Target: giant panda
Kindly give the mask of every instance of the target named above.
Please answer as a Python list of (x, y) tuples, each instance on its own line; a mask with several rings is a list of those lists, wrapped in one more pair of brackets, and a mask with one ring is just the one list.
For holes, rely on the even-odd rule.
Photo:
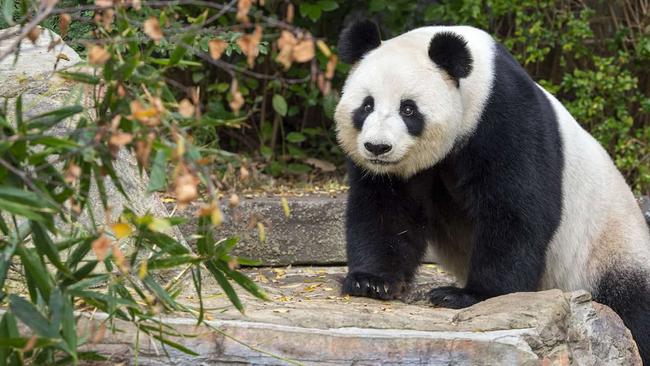
[(460, 286), (433, 288), (428, 295), (432, 305), (462, 309), (485, 299), (509, 293), (557, 288), (567, 291), (587, 289), (595, 300), (614, 308), (631, 331), (646, 365), (650, 365), (650, 234), (634, 196), (603, 147), (579, 125), (559, 101), (532, 80), (506, 49), (485, 32), (469, 26), (435, 26), (419, 28), (383, 42), (375, 22), (359, 19), (342, 31), (338, 47), (341, 59), (352, 65), (335, 112), (337, 139), (348, 160), (350, 186), (346, 218), (348, 273), (341, 286), (344, 294), (382, 299), (397, 298), (407, 289), (428, 246), (432, 248), (443, 266), (455, 275)]

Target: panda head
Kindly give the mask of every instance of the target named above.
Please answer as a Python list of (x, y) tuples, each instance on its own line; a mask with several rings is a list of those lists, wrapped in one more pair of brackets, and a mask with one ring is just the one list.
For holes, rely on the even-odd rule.
[[(338, 141), (345, 152), (357, 165), (372, 173), (383, 174), (394, 174), (407, 177), (432, 166), (443, 158), (452, 148), (457, 139), (472, 129), (478, 117), (473, 108), (463, 108), (464, 103), (473, 98), (470, 102), (482, 102), (468, 93), (462, 92), (468, 77), (474, 73), (474, 61), (466, 40), (461, 33), (471, 33), (482, 32), (470, 27), (429, 27), (417, 29), (382, 43), (377, 25), (370, 21), (356, 21), (341, 33), (338, 49), (342, 60), (353, 65), (342, 92), (335, 114)], [(486, 80), (478, 80), (485, 85)]]

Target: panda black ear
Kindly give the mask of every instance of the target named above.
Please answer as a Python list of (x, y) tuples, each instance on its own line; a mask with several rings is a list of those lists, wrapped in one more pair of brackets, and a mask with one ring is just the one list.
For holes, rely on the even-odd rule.
[(373, 22), (369, 20), (356, 20), (349, 25), (341, 32), (337, 47), (340, 59), (346, 63), (352, 64), (357, 62), (368, 52), (378, 47), (381, 43), (380, 32), (378, 26)]
[(434, 35), (430, 43), (428, 53), (430, 58), (441, 68), (456, 80), (458, 86), (460, 79), (469, 76), (472, 69), (473, 60), (471, 55), (467, 46), (467, 41), (461, 36), (452, 32), (441, 32)]

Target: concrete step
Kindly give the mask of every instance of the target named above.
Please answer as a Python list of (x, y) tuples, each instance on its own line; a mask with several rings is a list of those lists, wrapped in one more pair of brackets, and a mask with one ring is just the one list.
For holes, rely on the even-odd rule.
[[(345, 244), (345, 227), (344, 223), (347, 195), (343, 193), (334, 195), (305, 193), (301, 195), (286, 195), (291, 217), (286, 217), (281, 202), (281, 197), (272, 195), (254, 196), (241, 195), (240, 204), (234, 208), (230, 208), (226, 199), (223, 200), (221, 206), (224, 212), (224, 221), (218, 234), (222, 237), (239, 236), (240, 242), (235, 249), (235, 254), (245, 257), (260, 260), (262, 265), (272, 266), (283, 265), (333, 265), (346, 263)], [(187, 237), (196, 233), (196, 220), (194, 213), (198, 207), (191, 207), (182, 213), (191, 221), (180, 228)], [(641, 197), (639, 201), (647, 221), (650, 225), (650, 197)], [(264, 225), (266, 237), (264, 242), (260, 241), (257, 226), (258, 221)], [(436, 263), (435, 257), (429, 253), (425, 258), (424, 263)], [(172, 212), (174, 204), (170, 203), (167, 208)]]
[[(424, 265), (421, 270), (412, 293), (403, 300), (387, 302), (339, 296), (339, 281), (345, 274), (344, 267), (303, 267), (246, 269), (246, 274), (257, 280), (269, 295), (269, 301), (260, 301), (239, 291), (246, 306), (245, 316), (232, 308), (225, 296), (211, 280), (206, 281), (204, 296), (213, 328), (197, 327), (192, 319), (168, 316), (163, 320), (176, 330), (193, 336), (173, 340), (199, 353), (198, 358), (193, 358), (167, 347), (169, 358), (162, 352), (161, 344), (141, 336), (138, 365), (185, 365), (242, 364), (277, 365), (293, 364), (322, 365), (388, 365), (393, 364), (424, 365), (575, 365), (596, 364), (619, 365), (641, 365), (635, 344), (619, 317), (608, 308), (591, 301), (589, 295), (583, 292), (566, 293), (556, 290), (533, 293), (518, 293), (491, 299), (462, 310), (439, 309), (427, 305), (425, 293), (430, 287), (453, 283), (452, 278), (433, 265)], [(130, 325), (117, 322), (122, 331), (108, 335), (92, 348), (111, 356), (111, 362), (133, 363), (135, 331)], [(191, 306), (197, 306), (190, 283), (178, 301)], [(102, 318), (95, 316), (94, 323)]]

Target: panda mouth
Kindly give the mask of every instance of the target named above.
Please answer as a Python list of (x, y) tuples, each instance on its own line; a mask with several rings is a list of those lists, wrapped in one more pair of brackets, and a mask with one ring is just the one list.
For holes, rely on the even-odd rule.
[(395, 165), (399, 163), (399, 161), (389, 161), (378, 159), (366, 159), (372, 164), (385, 166), (390, 165)]

